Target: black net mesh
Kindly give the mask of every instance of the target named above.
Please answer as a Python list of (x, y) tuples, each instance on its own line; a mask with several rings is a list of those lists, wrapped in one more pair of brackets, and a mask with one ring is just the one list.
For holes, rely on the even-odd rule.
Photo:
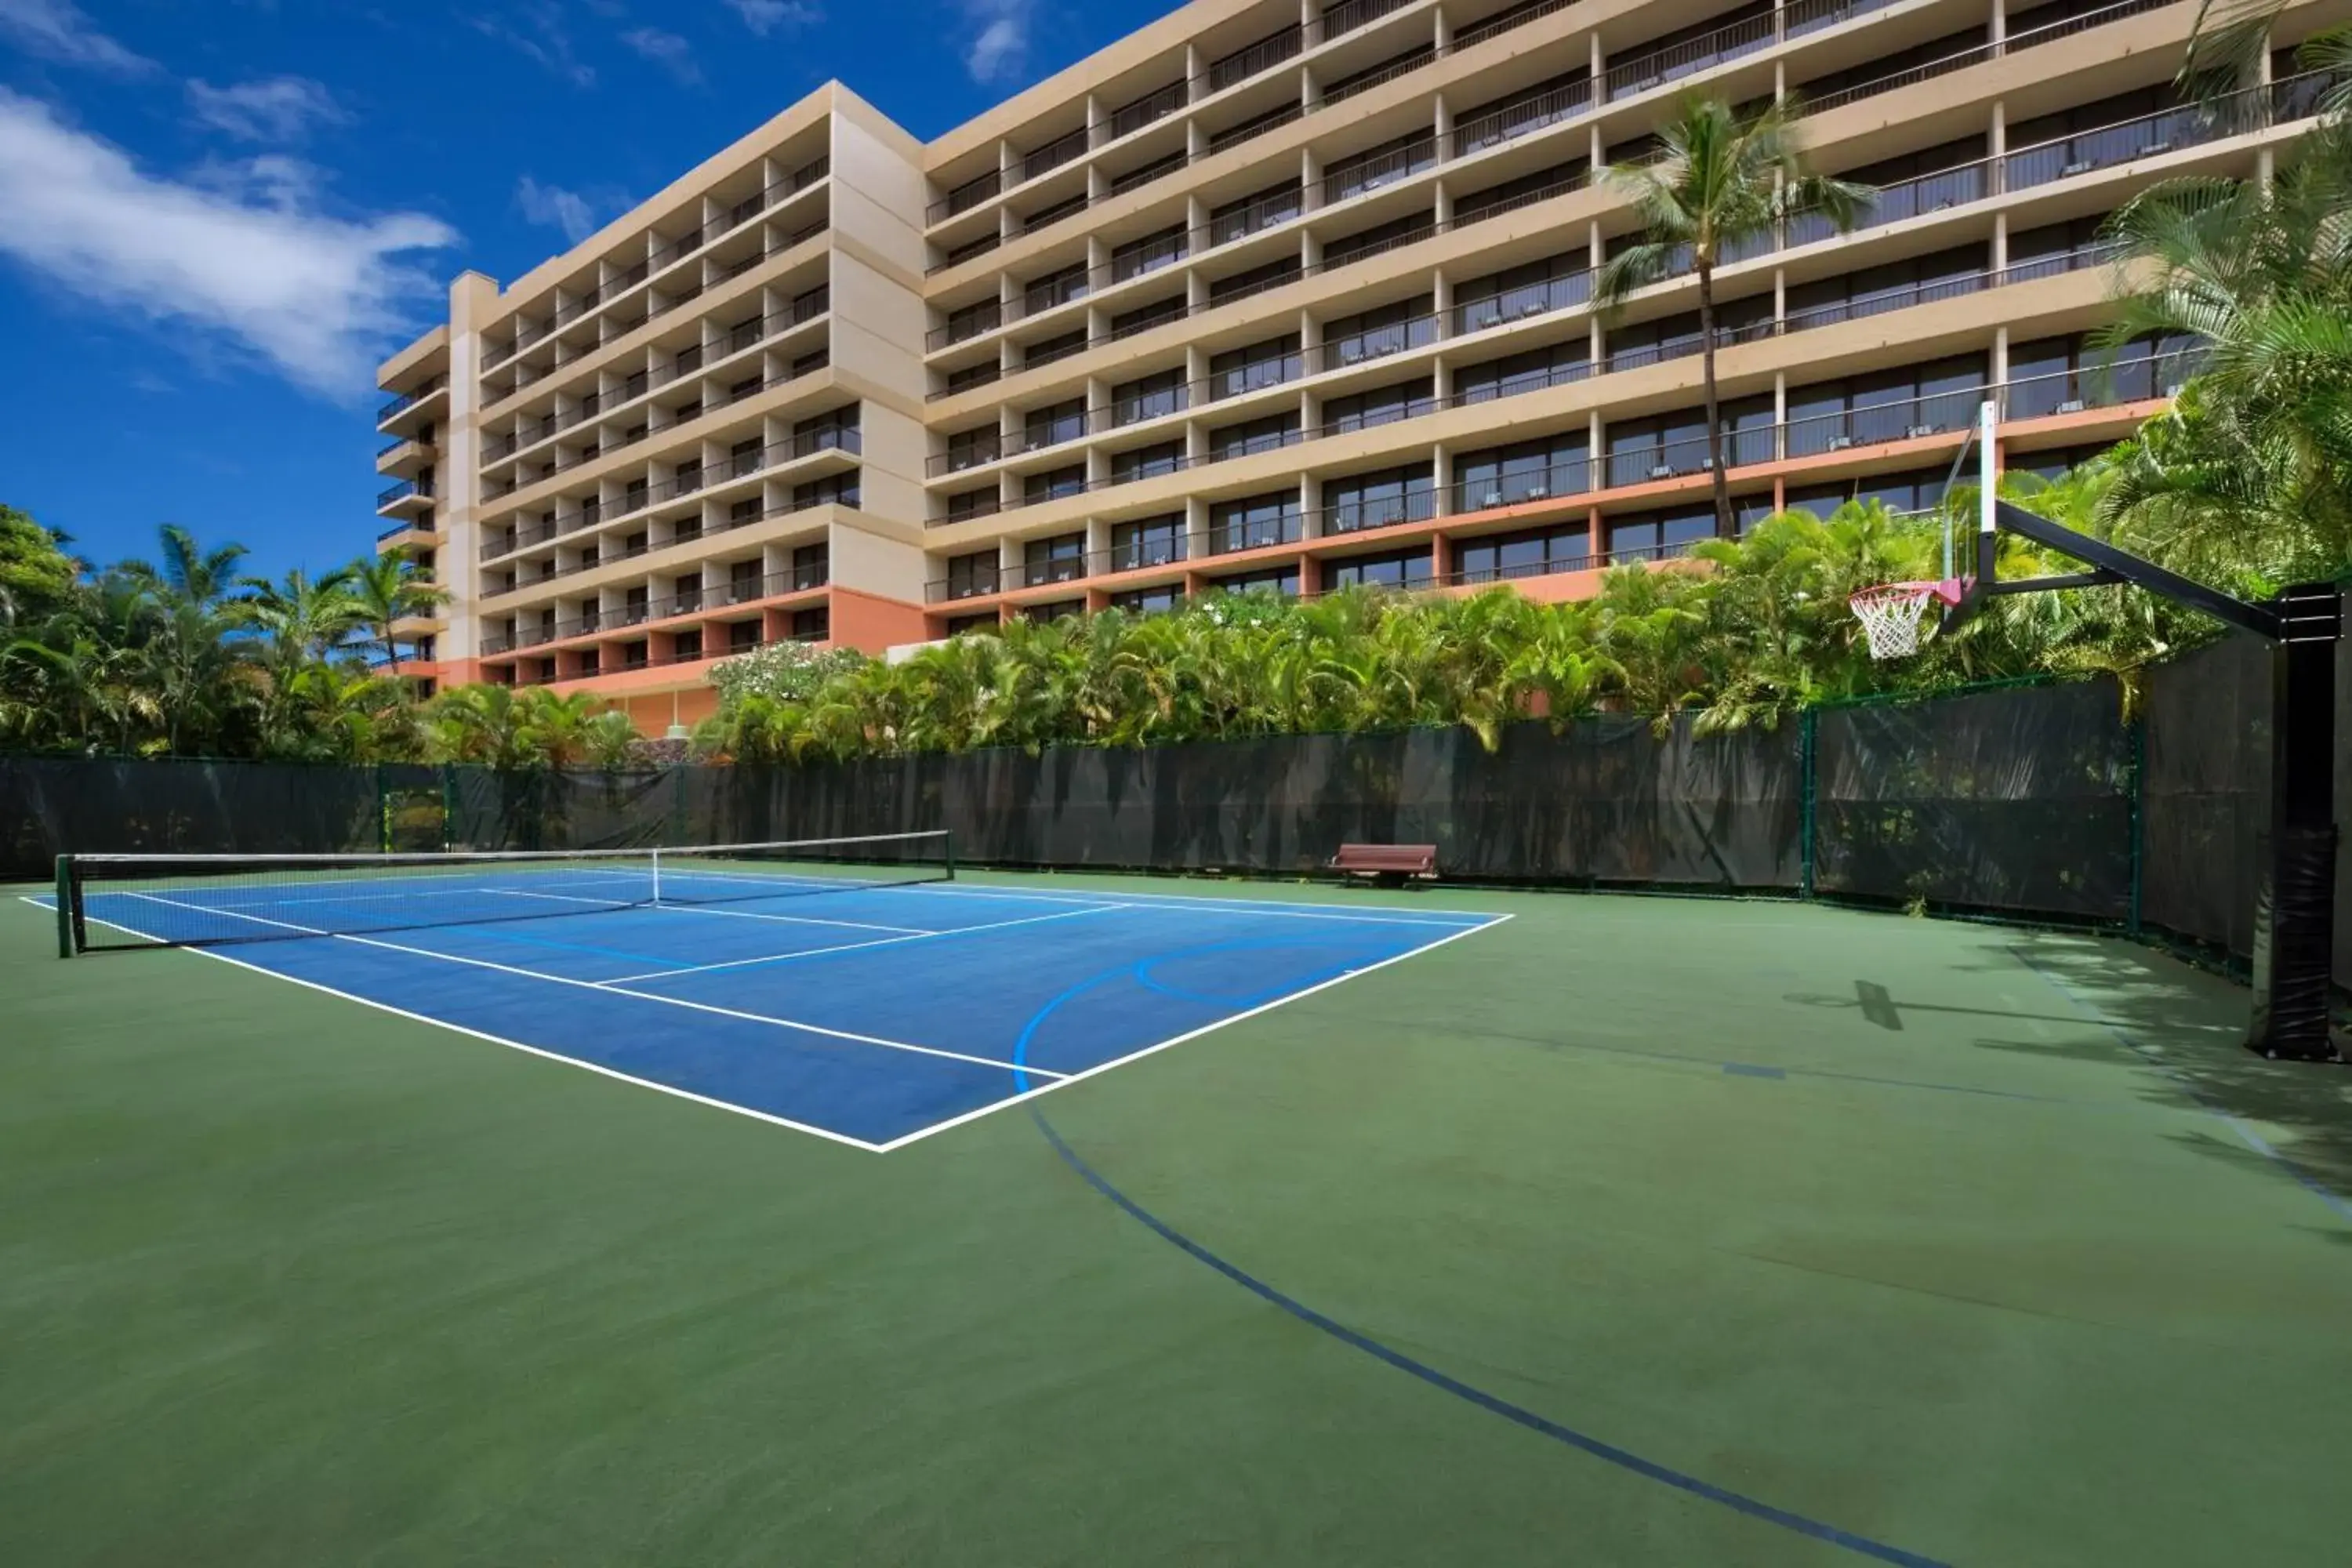
[(2120, 692), (2110, 679), (1980, 693), (1920, 703), (1826, 710), (1818, 715), (1816, 751), (1816, 884), (1824, 892), (1974, 909), (2123, 921), (2130, 916), (2132, 875), (2131, 734), (2121, 717)]
[[(891, 758), (793, 768), (678, 767), (656, 772), (507, 774), (478, 767), (358, 766), (0, 757), (0, 875), (45, 879), (60, 852), (304, 853), (620, 849), (952, 829), (960, 858), (1003, 866), (1314, 873), (1346, 842), (1434, 843), (1445, 874), (1465, 879), (1718, 890), (1796, 889), (1804, 883), (1808, 793), (1815, 886), (1832, 895), (2123, 922), (2132, 916), (2134, 743), (2114, 684), (2102, 680), (1817, 711), (1810, 772), (1798, 722), (1712, 737), (1634, 718), (1591, 718), (1555, 734), (1540, 721), (1508, 727), (1492, 753), (1464, 730), (1284, 737), (1146, 750), (1071, 748)], [(2259, 833), (2268, 817), (2269, 657), (2263, 644), (2239, 637), (2147, 672), (2137, 785), (2144, 919), (2164, 931), (2245, 955), (2252, 937)], [(2338, 684), (2339, 799), (2352, 804), (2352, 644)], [(2352, 974), (2352, 919), (2337, 920), (2336, 966)], [(2352, 856), (2340, 868), (2336, 906), (2352, 909)]]
[(258, 763), (0, 757), (0, 869), (12, 878), (47, 877), (58, 855), (68, 851), (218, 853), (269, 851), (333, 853), (376, 849), (382, 836), (382, 808), (375, 770)]
[(864, 761), (835, 767), (733, 771), (716, 792), (727, 837), (867, 833), (937, 826), (953, 830), (961, 856), (973, 862), (1015, 866), (1303, 873), (1319, 871), (1346, 842), (1434, 843), (1448, 875), (1485, 879), (1738, 889), (1793, 889), (1798, 885), (1801, 794), (1797, 727), (1698, 738), (1685, 720), (1662, 735), (1644, 719), (1589, 720), (1557, 736), (1540, 722), (1511, 727), (1491, 754), (1466, 731), (1424, 730), (1382, 735), (1278, 737), (1151, 750), (1062, 748), (1033, 756), (1018, 750)]
[[(2148, 672), (2145, 701), (2145, 753), (2142, 801), (2145, 868), (2142, 919), (2171, 934), (2221, 948), (2242, 959), (2251, 953), (2259, 858), (2256, 846), (2270, 812), (2271, 651), (2261, 640), (2242, 635)], [(2338, 717), (2339, 743), (2352, 735)]]

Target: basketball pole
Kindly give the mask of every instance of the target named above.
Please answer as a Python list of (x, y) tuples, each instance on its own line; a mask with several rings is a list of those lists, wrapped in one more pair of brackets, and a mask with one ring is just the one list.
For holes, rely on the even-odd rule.
[[(2265, 1057), (2313, 1060), (2342, 1060), (2331, 1034), (2335, 872), (2339, 838), (2335, 816), (2336, 659), (2342, 629), (2342, 601), (2335, 584), (2297, 584), (2260, 604), (2242, 601), (2100, 540), (1996, 499), (1988, 441), (1974, 578), (1941, 623), (1948, 634), (1993, 597), (2126, 583), (2196, 610), (2270, 644), (2273, 682), (2270, 734), (2273, 791), (2266, 829), (2260, 835), (2252, 958), (2252, 1015), (2245, 1045)], [(1997, 536), (2003, 530), (2089, 566), (2088, 570), (2002, 582), (1997, 573)]]
[[(1979, 583), (1991, 583), (1996, 575), (1998, 510), (1997, 485), (1998, 476), (1994, 447), (1999, 410), (1995, 401), (1989, 398), (1980, 405), (1978, 433), (1979, 468), (1979, 525), (1973, 572)], [(1947, 581), (1956, 575), (1948, 535), (1946, 570)]]

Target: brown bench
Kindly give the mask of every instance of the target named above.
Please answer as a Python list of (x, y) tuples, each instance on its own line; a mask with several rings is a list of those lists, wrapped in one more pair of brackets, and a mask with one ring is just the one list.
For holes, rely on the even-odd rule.
[(1400, 885), (1408, 878), (1434, 879), (1437, 875), (1435, 845), (1343, 844), (1329, 864), (1331, 868), (1349, 875), (1369, 877), (1387, 885)]

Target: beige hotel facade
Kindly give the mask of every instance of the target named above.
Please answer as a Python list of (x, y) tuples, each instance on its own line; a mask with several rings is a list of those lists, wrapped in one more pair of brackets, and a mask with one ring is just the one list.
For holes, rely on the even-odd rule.
[(2216, 104), (2182, 106), (2171, 86), (2196, 10), (2192, 0), (1198, 0), (931, 142), (919, 142), (837, 82), (817, 90), (592, 237), (507, 286), (468, 272), (451, 286), (448, 320), (383, 364), (381, 549), (408, 548), (451, 598), (400, 629), (425, 679), (550, 684), (623, 702), (649, 731), (709, 712), (713, 661), (784, 638), (882, 651), (1020, 616), (1163, 608), (1218, 590), (1315, 593), (1358, 582), (1452, 593), (1499, 583), (1548, 600), (1588, 595), (1609, 563), (1669, 559), (1713, 531), (1692, 280), (1661, 282), (1605, 320), (1590, 308), (1589, 279), (1634, 224), (1592, 168), (1641, 159), (1678, 96), (1801, 97), (1812, 163), (1880, 190), (1861, 228), (1843, 237), (1801, 221), (1719, 272), (1726, 464), (1740, 519), (1862, 495), (1904, 510), (1932, 505), (1981, 401), (1997, 402), (2001, 464), (2054, 471), (2158, 409), (2180, 374), (2170, 344), (2142, 344), (2111, 364), (2085, 345), (2115, 282), (2098, 227), (2130, 194), (2184, 173), (2254, 174), (2311, 124), (2317, 84), (2295, 72), (2291, 46), (2351, 10), (2339, 0), (2285, 12), (2262, 81)]

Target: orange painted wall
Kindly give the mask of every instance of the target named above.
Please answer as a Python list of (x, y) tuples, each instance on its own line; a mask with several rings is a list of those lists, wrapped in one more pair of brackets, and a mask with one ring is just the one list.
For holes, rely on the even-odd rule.
[(878, 657), (890, 646), (923, 641), (929, 637), (922, 606), (837, 585), (831, 592), (829, 643)]

